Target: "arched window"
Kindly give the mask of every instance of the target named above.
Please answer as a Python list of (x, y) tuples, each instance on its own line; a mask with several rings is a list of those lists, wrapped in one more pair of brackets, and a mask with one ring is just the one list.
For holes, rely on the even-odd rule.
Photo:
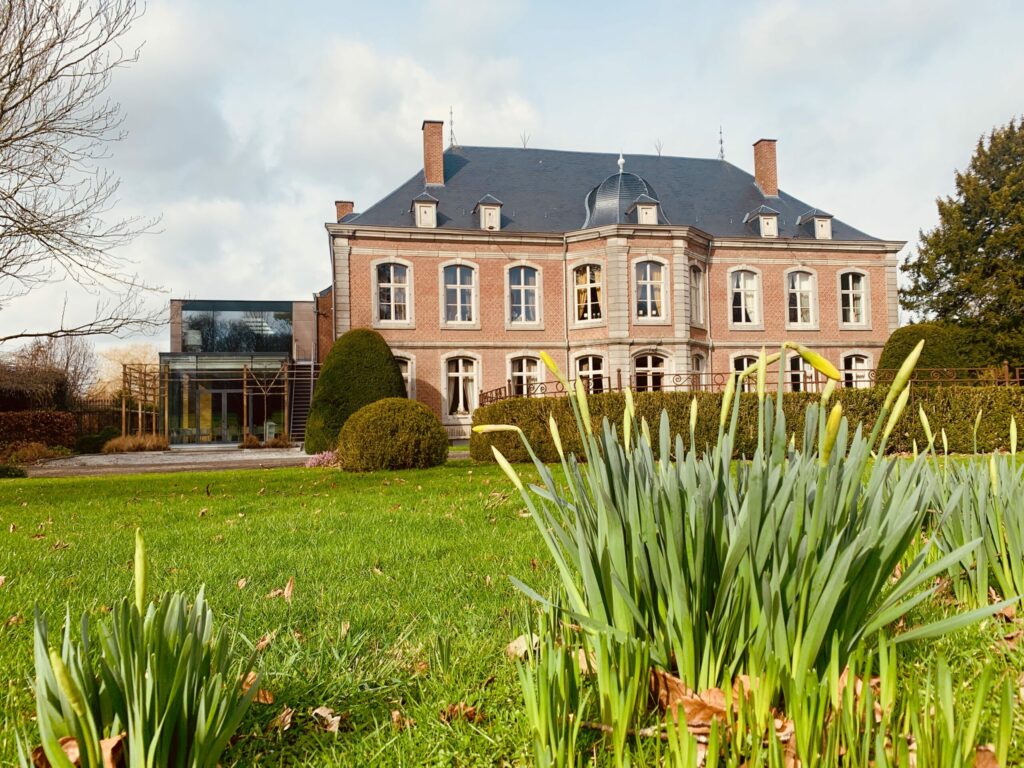
[(841, 320), (842, 324), (861, 325), (866, 323), (866, 279), (863, 274), (856, 272), (845, 272), (840, 274), (840, 302)]
[(703, 389), (706, 385), (706, 360), (704, 355), (698, 353), (691, 356), (691, 363), (692, 383), (694, 388)]
[[(738, 374), (744, 371), (757, 363), (757, 357), (752, 355), (741, 355), (733, 358), (733, 370)], [(756, 377), (752, 375), (748, 375), (743, 381), (741, 386), (743, 392), (751, 392), (756, 390)]]
[(588, 264), (574, 268), (574, 278), (576, 298), (576, 321), (587, 321), (598, 320), (602, 318), (602, 301), (601, 269), (599, 265)]
[(760, 321), (760, 289), (758, 275), (750, 270), (736, 270), (730, 274), (731, 284), (731, 295), (732, 323), (740, 325), (757, 325)]
[(636, 305), (636, 319), (658, 319), (664, 316), (664, 305), (663, 300), (664, 288), (663, 281), (664, 269), (661, 263), (653, 261), (641, 261), (636, 264), (635, 269)]
[(469, 416), (476, 407), (477, 399), (477, 368), (475, 360), (465, 357), (457, 357), (448, 359), (446, 368), (447, 384), (447, 412), (449, 416), (464, 417)]
[(413, 368), (411, 358), (396, 356), (395, 358), (400, 370), (405, 385), (407, 397), (410, 399), (415, 399), (415, 380), (413, 376)]
[(843, 378), (844, 386), (852, 388), (865, 388), (870, 386), (870, 364), (867, 356), (860, 354), (849, 354), (844, 356), (842, 360), (843, 366)]
[(475, 270), (472, 266), (464, 265), (449, 265), (443, 268), (445, 299), (445, 322), (450, 323), (471, 323), (475, 321), (474, 299), (475, 283)]
[(385, 263), (376, 265), (377, 311), (377, 320), (384, 322), (404, 322), (409, 319), (408, 306), (409, 293), (408, 276), (408, 268), (404, 265), (397, 263)]
[(512, 394), (518, 396), (529, 396), (535, 392), (539, 379), (539, 359), (532, 357), (518, 357), (512, 359), (510, 365), (510, 374)]
[(538, 271), (535, 267), (523, 266), (517, 266), (509, 269), (508, 275), (509, 283), (509, 301), (510, 323), (536, 323), (538, 319)]
[(634, 358), (635, 387), (637, 392), (650, 391), (659, 391), (662, 387), (665, 364), (665, 358), (659, 355), (651, 354), (644, 354)]
[(690, 271), (690, 320), (691, 324), (703, 324), (704, 320), (704, 306), (703, 270), (697, 266), (691, 266)]
[(598, 393), (603, 392), (605, 388), (605, 384), (603, 364), (603, 358), (596, 355), (588, 355), (577, 358), (576, 363), (576, 376), (583, 380), (588, 392), (593, 393)]
[(787, 284), (788, 322), (792, 325), (811, 325), (814, 321), (814, 277), (810, 272), (802, 271), (792, 271), (787, 274), (786, 278)]

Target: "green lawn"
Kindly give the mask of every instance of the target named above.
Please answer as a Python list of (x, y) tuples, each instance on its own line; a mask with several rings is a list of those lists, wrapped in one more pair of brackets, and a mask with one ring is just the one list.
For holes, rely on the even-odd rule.
[[(524, 758), (529, 748), (515, 668), (504, 656), (504, 646), (519, 633), (526, 600), (507, 581), (510, 574), (546, 589), (555, 580), (532, 521), (517, 514), (522, 508), (499, 469), (464, 462), (429, 471), (363, 475), (300, 469), (53, 480), (4, 481), (0, 487), (0, 574), (7, 578), (0, 590), (0, 725), (0, 766), (15, 762), (15, 730), (27, 728), (34, 711), (32, 692), (32, 610), (37, 601), (53, 624), (61, 622), (67, 602), (73, 616), (111, 604), (130, 589), (134, 528), (143, 527), (151, 557), (151, 590), (195, 590), (205, 582), (209, 601), (220, 619), (254, 644), (268, 631), (280, 631), (259, 662), (276, 703), (253, 706), (238, 743), (226, 756), (225, 765), (494, 764)], [(337, 737), (316, 730), (308, 713), (320, 704), (348, 714)], [(478, 707), (485, 719), (479, 724), (441, 722), (440, 710), (461, 701)], [(285, 704), (295, 709), (292, 727), (282, 734), (266, 732), (269, 723)], [(264, 597), (295, 576), (294, 602)], [(401, 732), (390, 723), (393, 709), (416, 724)], [(15, 615), (26, 619), (22, 624), (6, 624)]]
[[(224, 765), (488, 765), (529, 762), (530, 747), (515, 668), (504, 656), (504, 646), (522, 630), (527, 601), (507, 581), (511, 574), (544, 591), (557, 580), (534, 526), (498, 468), (457, 462), (438, 470), (364, 475), (302, 469), (0, 482), (0, 574), (7, 578), (0, 591), (0, 766), (15, 762), (15, 731), (30, 728), (33, 712), (31, 623), (34, 602), (58, 625), (67, 603), (75, 620), (84, 608), (98, 613), (131, 589), (134, 528), (144, 528), (151, 557), (151, 591), (178, 588), (193, 592), (205, 582), (209, 601), (222, 622), (254, 645), (269, 630), (279, 634), (258, 660), (275, 704), (254, 706)], [(996, 678), (1024, 682), (1024, 642), (1012, 647), (1000, 638), (1015, 627), (993, 619), (938, 642), (902, 648), (907, 687), (939, 649), (947, 655), (963, 687), (955, 693), (966, 707), (971, 686), (986, 663), (996, 666)], [(309, 712), (322, 704), (346, 715), (338, 736), (316, 729)], [(442, 723), (441, 710), (460, 701), (477, 707), (485, 717), (481, 723)], [(282, 734), (267, 729), (284, 704), (296, 710), (291, 728)], [(1024, 716), (1017, 706), (1014, 757), (1024, 757)], [(264, 597), (295, 577), (294, 602)], [(394, 709), (416, 724), (401, 731), (390, 723)], [(949, 609), (932, 602), (914, 621)]]

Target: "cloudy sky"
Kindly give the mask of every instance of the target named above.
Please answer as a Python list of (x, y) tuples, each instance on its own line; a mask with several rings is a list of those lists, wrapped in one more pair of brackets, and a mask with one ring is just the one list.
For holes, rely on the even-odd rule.
[[(129, 136), (114, 148), (110, 165), (122, 178), (120, 213), (162, 217), (158, 233), (139, 239), (128, 250), (143, 278), (166, 289), (153, 303), (173, 297), (304, 299), (330, 282), (325, 222), (332, 217), (334, 199), (353, 199), (360, 211), (413, 174), (422, 164), (420, 124), (424, 118), (446, 119), (453, 108), (456, 138), (463, 145), (517, 146), (525, 132), (532, 147), (650, 154), (660, 139), (664, 154), (715, 157), (721, 125), (727, 161), (752, 170), (752, 142), (761, 137), (778, 138), (780, 187), (878, 237), (916, 242), (919, 230), (935, 225), (935, 197), (951, 193), (954, 169), (966, 166), (979, 135), (1024, 111), (1024, 56), (1019, 52), (1024, 2), (998, 0), (968, 4), (946, 0), (756, 0), (624, 3), (424, 0), (416, 2), (286, 2), (267, 0), (153, 0), (133, 32), (144, 45), (139, 63), (116, 74), (112, 94), (123, 104)], [(62, 285), (14, 302), (0, 316), (2, 330), (51, 326), (63, 295), (76, 316), (88, 315), (95, 299)], [(166, 328), (151, 339), (166, 349)]]

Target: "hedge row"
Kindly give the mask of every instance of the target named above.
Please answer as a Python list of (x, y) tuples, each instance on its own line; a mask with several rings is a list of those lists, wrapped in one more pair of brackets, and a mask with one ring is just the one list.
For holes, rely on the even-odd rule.
[[(1024, 388), (999, 386), (987, 387), (944, 387), (914, 388), (906, 410), (889, 441), (888, 450), (894, 453), (911, 451), (915, 439), (920, 447), (926, 442), (917, 409), (922, 406), (936, 434), (945, 428), (951, 453), (971, 453), (974, 422), (979, 409), (984, 413), (977, 433), (980, 452), (1008, 448), (1010, 416), (1014, 416), (1024, 431)], [(543, 462), (559, 460), (548, 432), (548, 415), (555, 416), (565, 451), (580, 454), (582, 449), (567, 398), (514, 398), (476, 409), (473, 424), (512, 424), (520, 427)], [(697, 446), (707, 446), (716, 440), (721, 402), (721, 393), (660, 392), (635, 394), (638, 418), (645, 418), (656, 431), (662, 410), (667, 410), (672, 434), (682, 434), (688, 444), (690, 405), (693, 396), (698, 401)], [(869, 430), (884, 400), (887, 387), (837, 390), (832, 402), (840, 401), (852, 425), (862, 421)], [(496, 445), (510, 461), (529, 461), (528, 455), (515, 433), (472, 434), (470, 445), (471, 457), (478, 461), (493, 461), (491, 446)], [(755, 395), (743, 394), (740, 400), (740, 415), (736, 446), (737, 455), (752, 455), (755, 446), (757, 402)], [(622, 392), (590, 396), (589, 403), (595, 429), (607, 417), (613, 424), (620, 425), (625, 402)], [(800, 440), (806, 406), (819, 398), (816, 394), (788, 393), (783, 396), (788, 431)]]
[(73, 414), (61, 411), (15, 411), (13, 412), (0, 412), (0, 445), (19, 443), (36, 442), (51, 446), (74, 447), (77, 429), (77, 423)]

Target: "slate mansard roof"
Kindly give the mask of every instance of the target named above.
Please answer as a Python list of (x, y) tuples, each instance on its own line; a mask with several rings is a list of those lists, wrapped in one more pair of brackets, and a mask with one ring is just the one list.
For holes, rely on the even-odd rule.
[[(344, 223), (357, 226), (415, 227), (410, 202), (426, 191), (438, 200), (437, 227), (443, 229), (479, 229), (479, 223), (472, 211), (487, 194), (503, 201), (501, 230), (513, 232), (559, 233), (584, 229), (589, 216), (588, 198), (616, 173), (618, 154), (534, 149), (477, 147), (451, 147), (444, 152), (444, 185), (425, 186), (423, 170), (361, 214), (346, 216)], [(746, 214), (764, 204), (779, 212), (779, 237), (814, 238), (813, 232), (799, 218), (815, 207), (781, 191), (778, 196), (767, 197), (758, 189), (751, 174), (723, 160), (641, 155), (626, 156), (625, 171), (639, 177), (654, 195), (659, 202), (659, 223), (695, 227), (717, 237), (757, 237), (756, 224), (743, 221)], [(836, 240), (877, 240), (835, 218), (831, 233)], [(597, 225), (608, 223), (602, 215)]]

